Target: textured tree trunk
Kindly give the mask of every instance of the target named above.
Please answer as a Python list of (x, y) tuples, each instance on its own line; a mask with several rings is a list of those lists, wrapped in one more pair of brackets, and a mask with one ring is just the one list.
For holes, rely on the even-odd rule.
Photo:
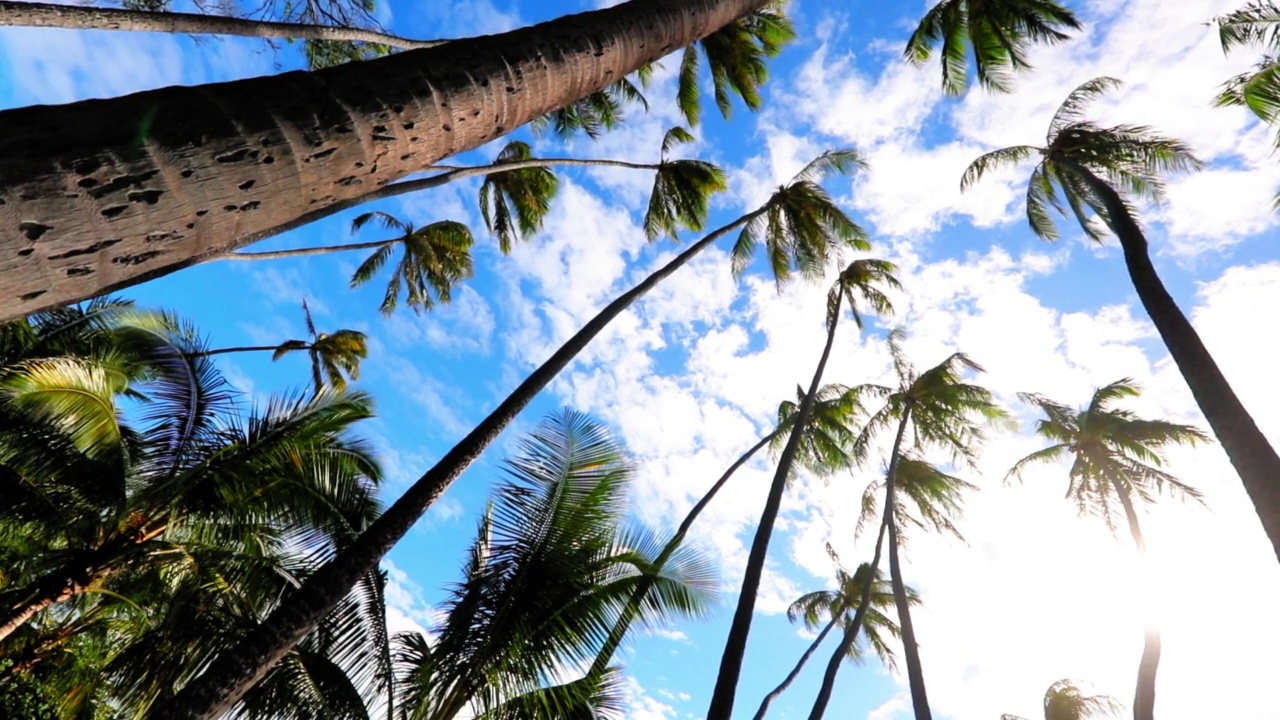
[[(675, 534), (666, 544), (655, 561), (653, 571), (656, 575), (680, 546), (696, 519), (738, 469), (746, 463), (761, 449), (774, 439), (777, 434), (776, 430), (764, 437), (739, 457), (688, 512)], [(607, 669), (612, 658), (638, 614), (641, 605), (656, 581), (652, 573), (640, 580), (632, 594), (623, 612), (611, 630), (606, 642), (598, 653), (588, 674), (597, 677), (601, 676)]]
[(894, 515), (896, 501), (895, 494), (895, 478), (890, 477), (886, 484), (886, 495), (885, 514), (888, 522), (889, 550), (889, 562), (892, 587), (901, 630), (905, 661), (915, 720), (931, 720), (932, 716), (928, 701), (922, 666), (900, 565), (897, 530)]
[(1086, 168), (1070, 162), (1069, 167), (1081, 175), (1088, 185), (1104, 202), (1108, 210), (1111, 228), (1120, 240), (1129, 274), (1139, 297), (1206, 419), (1240, 477), (1276, 555), (1280, 560), (1280, 458), (1237, 397), (1192, 326), (1163, 285), (1151, 261), (1145, 237), (1115, 191)]
[(87, 30), (113, 30), (245, 36), (249, 37), (361, 42), (387, 45), (402, 49), (420, 49), (442, 45), (445, 41), (420, 41), (360, 28), (262, 21), (223, 16), (172, 12), (158, 12), (0, 0), (0, 25), (35, 27), (48, 27)]
[[(1137, 677), (1133, 707), (1134, 720), (1154, 720), (1155, 687), (1161, 651), (1161, 639), (1159, 628), (1153, 623), (1149, 622), (1144, 631), (1144, 646)], [(1131, 533), (1140, 557), (1145, 561), (1146, 553), (1145, 540), (1141, 531), (1138, 518), (1127, 487), (1119, 482), (1113, 473), (1108, 470), (1107, 475), (1122, 504)], [(1143, 607), (1145, 611), (1150, 612), (1150, 607)], [(1147, 582), (1145, 576), (1142, 581)]]
[[(809, 712), (809, 720), (822, 720), (822, 716), (827, 714), (827, 706), (831, 701), (832, 693), (836, 691), (836, 676), (840, 671), (840, 663), (858, 640), (858, 634), (863, 627), (863, 619), (867, 617), (867, 611), (872, 604), (872, 588), (876, 581), (876, 575), (890, 521), (890, 509), (884, 506), (884, 517), (881, 521), (881, 527), (876, 537), (876, 552), (872, 553), (872, 564), (867, 574), (867, 581), (863, 585), (863, 595), (858, 600), (858, 608), (854, 612), (854, 619), (845, 630), (845, 636), (827, 664), (827, 670), (822, 677), (822, 687), (818, 687), (818, 696), (813, 699), (813, 708)], [(902, 440), (906, 435), (906, 426), (911, 417), (911, 406), (909, 401), (897, 426), (897, 435), (893, 440), (893, 447), (888, 458), (888, 470), (884, 475), (886, 487), (897, 475), (897, 465), (902, 449)]]
[(608, 324), (658, 284), (712, 244), (762, 213), (759, 209), (706, 236), (604, 308), (536, 370), (487, 417), (420, 478), (346, 549), (322, 567), (237, 646), (215, 660), (206, 672), (187, 685), (172, 701), (158, 709), (152, 716), (169, 720), (220, 717), (310, 631), (346, 594), (365, 572), (372, 570), (391, 547), (402, 538), (441, 495), (556, 375), (566, 367)]
[(792, 684), (808, 661), (837, 623), (844, 612), (845, 606), (842, 606), (839, 612), (834, 613), (830, 621), (826, 624), (818, 635), (801, 656), (795, 666), (779, 685), (766, 695), (752, 720), (763, 720), (766, 716), (771, 703), (784, 692)]
[(437, 47), (324, 69), (191, 87), (169, 87), (106, 100), (88, 100), (60, 106), (35, 106), (0, 112), (0, 322), (143, 282), (235, 249), (258, 234), (289, 223), (310, 212), (359, 197), (454, 154), (480, 146), (552, 110), (567, 105), (767, 4), (769, 0), (633, 0), (615, 7), (573, 15), (499, 35), (460, 40)]
[(825, 344), (807, 392), (800, 404), (786, 444), (782, 450), (750, 552), (736, 609), (724, 650), (714, 691), (705, 720), (730, 720), (752, 620), (756, 598), (763, 571), (773, 527), (779, 514), (784, 493), (797, 452), (808, 422), (833, 344), (838, 324), (843, 293), (839, 293), (833, 313), (829, 314), (828, 330)]

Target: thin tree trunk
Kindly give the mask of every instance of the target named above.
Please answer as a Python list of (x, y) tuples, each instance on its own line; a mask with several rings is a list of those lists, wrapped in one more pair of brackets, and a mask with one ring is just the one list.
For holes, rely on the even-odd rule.
[(278, 346), (240, 346), (236, 347), (231, 347), (214, 349), (187, 354), (187, 357), (205, 357), (223, 354), (249, 352), (259, 352), (274, 351), (278, 349)]
[[(882, 553), (883, 544), (890, 526), (890, 515), (892, 508), (886, 504), (866, 582), (863, 587), (854, 618), (827, 666), (823, 681), (808, 720), (821, 720), (829, 703), (840, 664), (856, 640), (871, 602), (871, 597)], [(886, 473), (886, 493), (895, 480), (903, 441), (913, 406), (908, 400), (903, 412), (891, 451), (889, 466)]]
[(712, 244), (762, 213), (759, 209), (706, 236), (604, 308), (536, 370), (485, 419), (418, 480), (346, 549), (323, 566), (238, 645), (215, 660), (211, 666), (152, 716), (166, 719), (199, 718), (210, 720), (227, 711), (345, 596), (362, 574), (374, 568), (388, 550), (406, 534), (425, 512), (518, 415), (608, 324), (658, 284)]
[[(1161, 650), (1161, 639), (1159, 628), (1152, 622), (1148, 621), (1144, 633), (1144, 646), (1137, 677), (1133, 707), (1134, 720), (1154, 720), (1155, 689)], [(1126, 516), (1129, 527), (1140, 557), (1145, 562), (1146, 550), (1145, 540), (1141, 531), (1138, 518), (1127, 487), (1119, 482), (1114, 473), (1107, 471), (1107, 476), (1120, 500)], [(1150, 612), (1150, 607), (1144, 607), (1143, 611)], [(1142, 580), (1146, 584), (1149, 580), (1144, 576)]]
[(1193, 327), (1164, 287), (1149, 257), (1147, 240), (1114, 189), (1080, 164), (1062, 161), (1081, 176), (1107, 207), (1111, 228), (1120, 240), (1129, 274), (1140, 299), (1206, 419), (1240, 477), (1276, 555), (1280, 560), (1280, 458), (1237, 397)]
[(447, 42), (414, 40), (372, 30), (349, 27), (263, 21), (223, 16), (173, 12), (161, 12), (0, 0), (0, 26), (48, 27), (87, 30), (110, 30), (242, 36), (264, 38), (288, 38), (308, 40), (347, 41), (381, 44), (407, 50), (433, 47)]
[(800, 404), (787, 442), (782, 451), (751, 548), (735, 613), (723, 653), (715, 688), (705, 720), (730, 720), (754, 611), (756, 597), (761, 580), (773, 527), (780, 511), (785, 488), (810, 416), (833, 345), (838, 324), (843, 293), (838, 293), (834, 311), (829, 314), (827, 335), (824, 347), (807, 392)]
[(779, 431), (775, 430), (764, 437), (739, 457), (721, 476), (687, 514), (674, 535), (666, 544), (655, 561), (652, 573), (641, 579), (629, 599), (625, 608), (596, 657), (587, 675), (599, 677), (606, 671), (613, 656), (637, 616), (641, 605), (655, 584), (656, 576), (679, 548), (695, 520), (739, 468), (749, 461), (751, 457), (776, 437)]
[(832, 617), (802, 655), (794, 667), (781, 683), (765, 696), (753, 719), (758, 720), (764, 719), (772, 702), (784, 692), (798, 676), (805, 665), (840, 619), (846, 606), (842, 606), (838, 612), (833, 613)]
[(236, 249), (254, 235), (289, 223), (307, 213), (366, 194), (452, 155), (480, 146), (548, 112), (581, 99), (646, 64), (705, 37), (771, 0), (633, 0), (614, 7), (583, 13), (512, 31), (325, 69), (189, 87), (169, 87), (106, 100), (88, 100), (60, 106), (30, 106), (0, 113), (0, 322), (142, 282)]
[(274, 251), (248, 252), (235, 252), (220, 256), (216, 259), (247, 261), (283, 259), (352, 251), (359, 250), (376, 249), (399, 242), (399, 240), (391, 240), (328, 246), (311, 247)]
[(110, 567), (95, 566), (91, 564), (84, 568), (73, 570), (69, 569), (54, 576), (48, 576), (38, 581), (23, 601), (8, 608), (0, 618), (0, 642), (32, 619), (36, 614), (53, 606), (71, 599), (83, 593), (110, 573)]
[(889, 559), (891, 582), (898, 614), (914, 714), (915, 720), (932, 720), (919, 652), (901, 571), (896, 523), (894, 516), (896, 503), (895, 490), (895, 477), (890, 477), (886, 484), (886, 496), (885, 513), (888, 523), (889, 547)]

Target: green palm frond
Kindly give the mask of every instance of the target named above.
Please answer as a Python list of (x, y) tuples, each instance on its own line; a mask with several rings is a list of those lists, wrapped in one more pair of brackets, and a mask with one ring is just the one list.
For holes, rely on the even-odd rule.
[(30, 361), (9, 369), (0, 385), (0, 401), (6, 413), (16, 412), (33, 424), (52, 428), (69, 439), (76, 449), (92, 457), (120, 453), (124, 433), (115, 399), (126, 387), (120, 378), (84, 360), (72, 358), (52, 358)]
[(1257, 46), (1268, 49), (1280, 48), (1280, 6), (1270, 0), (1260, 0), (1249, 3), (1233, 12), (1218, 17), (1213, 20), (1219, 26), (1219, 37), (1225, 53), (1243, 46)]
[(1003, 167), (1017, 166), (1037, 154), (1040, 150), (1032, 146), (1020, 145), (1000, 149), (984, 154), (972, 162), (961, 177), (960, 188), (962, 192), (966, 190), (978, 181), (988, 172)]
[[(552, 170), (544, 166), (496, 172), (486, 175), (479, 194), (479, 204), (484, 221), (492, 234), (498, 238), (501, 253), (508, 254), (517, 241), (526, 239), (540, 230), (553, 200), (559, 189), (559, 180)], [(514, 140), (502, 149), (495, 161), (495, 165), (533, 159), (532, 148), (526, 143)]]
[(764, 103), (760, 91), (768, 77), (767, 61), (780, 53), (784, 46), (796, 38), (795, 28), (783, 11), (783, 3), (779, 2), (748, 14), (685, 49), (678, 78), (678, 106), (691, 126), (698, 126), (701, 112), (701, 91), (698, 85), (700, 61), (699, 53), (704, 56), (712, 78), (714, 99), (723, 116), (729, 118), (732, 111), (732, 98), (736, 95), (754, 112)]
[(1052, 116), (1046, 138), (1046, 144), (1052, 145), (1055, 139), (1070, 127), (1085, 122), (1084, 112), (1089, 104), (1106, 93), (1123, 87), (1123, 82), (1114, 78), (1101, 76), (1083, 82), (1069, 93)]
[(535, 131), (541, 132), (550, 127), (560, 138), (566, 138), (578, 132), (582, 132), (592, 139), (597, 139), (603, 132), (617, 128), (623, 119), (623, 107), (629, 103), (639, 104), (647, 111), (649, 105), (642, 91), (627, 78), (622, 78), (608, 86), (568, 105), (534, 119), (531, 124)]
[(670, 152), (678, 145), (692, 143), (697, 140), (688, 130), (680, 126), (674, 126), (667, 131), (664, 135), (660, 150), (660, 158), (665, 161)]
[(697, 160), (664, 160), (660, 164), (655, 176), (653, 188), (644, 221), (645, 234), (651, 241), (666, 234), (676, 239), (679, 227), (685, 227), (698, 232), (704, 228), (709, 210), (711, 196), (727, 189), (726, 175), (721, 169), (708, 162)]
[[(860, 330), (864, 328), (862, 305), (866, 305), (878, 316), (885, 317), (893, 314), (894, 310), (890, 299), (884, 290), (901, 290), (901, 284), (893, 274), (897, 269), (893, 263), (877, 259), (861, 258), (853, 261), (842, 270), (828, 294), (828, 309), (827, 322), (829, 328), (836, 322), (835, 309), (839, 304), (846, 306)], [(844, 297), (843, 303), (836, 303), (837, 297)]]
[[(386, 222), (404, 229), (405, 234), (393, 242), (401, 247), (402, 255), (391, 276), (380, 309), (385, 316), (394, 312), (403, 293), (406, 303), (416, 312), (433, 308), (438, 303), (450, 303), (453, 286), (473, 274), (473, 260), (471, 254), (474, 238), (467, 225), (453, 221), (439, 221), (418, 229), (387, 215)], [(352, 287), (357, 287), (370, 279), (385, 261), (390, 245), (379, 250), (356, 271), (351, 280)]]

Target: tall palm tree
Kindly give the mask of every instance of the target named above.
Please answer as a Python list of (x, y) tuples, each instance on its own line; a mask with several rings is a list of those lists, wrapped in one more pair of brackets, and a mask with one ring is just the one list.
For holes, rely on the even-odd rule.
[[(885, 613), (895, 600), (890, 584), (878, 570), (872, 581), (870, 564), (862, 563), (852, 575), (837, 567), (837, 589), (819, 591), (805, 594), (790, 605), (787, 611), (788, 621), (802, 620), (806, 629), (812, 631), (821, 626), (821, 630), (783, 681), (765, 696), (753, 720), (763, 720), (771, 704), (794, 682), (809, 659), (835, 627), (839, 624), (847, 633), (851, 628), (863, 587), (870, 579), (872, 586), (870, 606), (863, 615), (859, 628), (854, 630), (854, 636), (864, 642), (841, 643), (830, 661), (838, 665), (842, 659), (861, 663), (869, 646), (885, 667), (896, 668), (896, 656), (891, 643), (900, 638), (900, 628)], [(912, 605), (920, 604), (920, 598), (914, 589), (907, 587), (908, 599)]]
[[(506, 479), (498, 486), (469, 553), (464, 576), (441, 605), (442, 618), (430, 642), (417, 634), (401, 639), (399, 705), (408, 716), (422, 720), (448, 720), (468, 711), (482, 718), (512, 715), (512, 708), (554, 702), (571, 708), (599, 702), (616, 689), (607, 680), (554, 684), (551, 680), (560, 669), (591, 658), (616, 618), (621, 603), (647, 574), (652, 558), (652, 536), (640, 528), (627, 528), (625, 500), (634, 466), (605, 428), (581, 413), (566, 411), (547, 417), (520, 445), (519, 454), (506, 462)], [(704, 611), (716, 582), (703, 560), (687, 553), (662, 571), (641, 613), (649, 620)], [(564, 712), (556, 717), (583, 716)]]
[[(774, 525), (780, 511), (787, 480), (792, 474), (806, 436), (796, 430), (807, 426), (833, 345), (842, 310), (846, 304), (858, 329), (863, 329), (862, 303), (881, 316), (890, 314), (893, 308), (884, 290), (899, 288), (892, 264), (881, 260), (857, 259), (841, 270), (827, 294), (826, 313), (826, 340), (808, 389), (795, 412), (795, 420), (785, 445), (779, 454), (778, 464), (751, 548), (737, 605), (723, 654), (715, 688), (708, 712), (708, 720), (727, 720), (731, 715), (760, 582)], [(822, 273), (821, 258), (803, 253), (796, 253), (803, 259), (802, 270), (812, 273)], [(784, 282), (787, 256), (769, 253), (778, 282)], [(850, 223), (846, 231), (862, 250), (870, 248), (860, 228)], [(735, 250), (735, 268), (741, 269), (745, 266), (736, 251), (749, 247), (755, 238), (744, 234)], [(838, 451), (833, 456), (844, 468), (857, 458)], [(788, 217), (785, 222), (802, 228), (802, 219)]]
[[(137, 283), (234, 250), (256, 234), (298, 219), (303, 214), (363, 195), (457, 153), (481, 146), (540, 116), (600, 90), (674, 50), (682, 48), (769, 4), (769, 0), (632, 0), (613, 7), (567, 16), (533, 27), (316, 71), (314, 75), (294, 73), (189, 87), (173, 87), (115, 98), (0, 111), (0, 156), (6, 158), (0, 184), (0, 255), (11, 259), (0, 276), (0, 322)], [(26, 253), (39, 238), (39, 252)]]
[[(1156, 494), (1163, 492), (1200, 501), (1200, 493), (1162, 469), (1161, 450), (1167, 446), (1203, 442), (1209, 437), (1192, 426), (1141, 418), (1132, 412), (1115, 407), (1118, 401), (1139, 395), (1139, 389), (1132, 379), (1124, 378), (1096, 390), (1088, 406), (1078, 411), (1037, 394), (1023, 394), (1022, 399), (1038, 407), (1046, 416), (1037, 422), (1037, 433), (1053, 444), (1020, 460), (1010, 472), (1010, 477), (1018, 477), (1029, 464), (1072, 459), (1067, 496), (1075, 500), (1081, 515), (1099, 515), (1115, 531), (1115, 503), (1119, 502), (1137, 551), (1145, 556), (1146, 545), (1140, 527), (1134, 499), (1153, 504)], [(1150, 624), (1145, 632), (1144, 649), (1138, 673), (1133, 709), (1135, 720), (1153, 720), (1156, 682), (1160, 652), (1159, 628)]]
[(249, 352), (272, 352), (272, 360), (277, 360), (293, 352), (305, 351), (310, 361), (313, 384), (316, 394), (328, 387), (340, 392), (346, 389), (348, 378), (352, 380), (358, 379), (360, 363), (367, 355), (366, 334), (348, 329), (341, 329), (331, 333), (322, 333), (317, 331), (309, 308), (304, 298), (302, 304), (309, 340), (289, 339), (277, 345), (257, 346), (240, 346), (197, 351), (195, 355), (205, 357), (222, 354)]
[[(1224, 54), (1242, 47), (1261, 47), (1263, 56), (1251, 71), (1236, 76), (1228, 80), (1215, 100), (1218, 106), (1245, 106), (1264, 122), (1274, 125), (1280, 117), (1280, 62), (1276, 59), (1280, 46), (1280, 6), (1270, 0), (1256, 0), (1233, 12), (1216, 18)], [(1280, 146), (1280, 134), (1276, 135), (1275, 142)]]
[[(1118, 715), (1122, 710), (1120, 703), (1113, 698), (1103, 695), (1088, 695), (1075, 683), (1067, 678), (1053, 683), (1046, 692), (1044, 700), (1044, 720), (1094, 720)], [(1003, 714), (1000, 720), (1027, 720), (1015, 715)]]
[(962, 190), (978, 180), (987, 170), (1040, 156), (1040, 162), (1032, 173), (1027, 190), (1027, 215), (1035, 233), (1048, 240), (1058, 236), (1048, 208), (1066, 214), (1058, 190), (1088, 235), (1101, 241), (1103, 230), (1095, 225), (1088, 213), (1096, 214), (1119, 239), (1129, 274), (1141, 301), (1210, 426), (1242, 480), (1276, 554), (1280, 556), (1280, 458), (1245, 409), (1192, 326), (1163, 285), (1149, 257), (1147, 241), (1126, 198), (1158, 199), (1163, 188), (1159, 173), (1193, 169), (1201, 165), (1185, 145), (1142, 126), (1124, 125), (1103, 128), (1084, 119), (1083, 112), (1089, 101), (1119, 83), (1108, 77), (1087, 81), (1073, 91), (1059, 108), (1050, 124), (1046, 147), (1018, 146), (998, 150), (978, 158), (966, 171), (961, 182)]
[[(906, 334), (898, 328), (889, 335), (888, 344), (898, 382), (896, 386), (870, 384), (859, 386), (862, 394), (884, 398), (884, 405), (869, 418), (858, 439), (859, 452), (865, 456), (883, 431), (896, 426), (883, 486), (885, 498), (871, 568), (878, 570), (883, 545), (887, 537), (891, 581), (901, 630), (915, 720), (929, 720), (931, 716), (908, 598), (902, 576), (899, 551), (905, 529), (914, 524), (959, 536), (950, 518), (959, 511), (960, 495), (973, 487), (958, 478), (944, 474), (916, 453), (934, 449), (948, 454), (952, 462), (972, 465), (985, 436), (986, 425), (1007, 422), (1007, 416), (986, 388), (963, 381), (966, 373), (983, 371), (980, 365), (958, 351), (930, 369), (917, 371), (901, 347)], [(822, 718), (833, 691), (836, 668), (829, 666), (809, 719)], [(902, 501), (908, 499), (917, 511), (918, 521), (903, 512)], [(876, 509), (864, 496), (864, 513), (859, 525)], [(864, 585), (860, 608), (868, 605), (870, 585)], [(860, 619), (856, 615), (853, 621), (855, 631)]]
[(514, 390), (501, 404), (408, 489), (356, 542), (318, 572), (235, 650), (223, 656), (164, 710), (174, 718), (210, 718), (225, 710), (336, 604), (363, 573), (368, 572), (532, 400), (609, 323), (666, 278), (722, 238), (741, 228), (734, 255), (742, 266), (759, 237), (763, 237), (774, 268), (790, 271), (779, 258), (792, 257), (792, 263), (805, 277), (821, 272), (827, 258), (843, 247), (861, 242), (852, 225), (818, 183), (833, 172), (848, 172), (857, 166), (857, 155), (851, 151), (823, 153), (791, 181), (777, 190), (762, 206), (709, 233), (605, 307)]
[(1012, 92), (1014, 73), (1032, 69), (1026, 54), (1031, 43), (1056, 44), (1071, 38), (1066, 30), (1079, 31), (1082, 26), (1073, 12), (1055, 0), (942, 0), (929, 11), (908, 40), (904, 54), (911, 63), (922, 64), (930, 58), (937, 47), (941, 46), (942, 89), (948, 94), (961, 95), (968, 88), (970, 63), (974, 66), (979, 83), (986, 89), (1001, 92)]

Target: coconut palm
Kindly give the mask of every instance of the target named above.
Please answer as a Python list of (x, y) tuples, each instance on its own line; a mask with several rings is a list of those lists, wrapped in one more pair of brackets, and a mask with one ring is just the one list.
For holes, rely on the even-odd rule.
[[(1020, 397), (1039, 408), (1046, 416), (1037, 422), (1037, 433), (1052, 443), (1020, 460), (1010, 471), (1010, 477), (1019, 477), (1030, 464), (1071, 459), (1067, 497), (1075, 501), (1081, 515), (1099, 515), (1114, 532), (1117, 501), (1139, 554), (1145, 554), (1146, 547), (1135, 506), (1135, 499), (1153, 504), (1157, 494), (1166, 492), (1177, 497), (1200, 500), (1200, 493), (1162, 469), (1161, 449), (1173, 445), (1191, 445), (1209, 440), (1206, 434), (1191, 426), (1141, 418), (1132, 412), (1115, 407), (1116, 402), (1140, 395), (1139, 387), (1127, 377), (1097, 389), (1087, 407), (1078, 411), (1040, 395), (1026, 393)], [(1153, 720), (1156, 675), (1160, 656), (1159, 628), (1149, 626), (1146, 631), (1134, 702), (1134, 720)]]
[[(691, 0), (676, 7), (635, 0), (604, 9), (565, 17), (528, 28), (321, 70), (319, 78), (297, 73), (162, 90), (161, 95), (139, 93), (112, 99), (0, 111), (0, 157), (6, 158), (0, 193), (5, 199), (0, 255), (14, 259), (0, 276), (1, 322), (124, 287), (236, 250), (263, 233), (300, 220), (308, 213), (361, 197), (457, 153), (479, 147), (551, 111), (603, 89), (674, 50), (681, 49), (770, 4), (769, 0)], [(35, 239), (41, 239), (41, 252), (26, 253)]]
[[(983, 371), (980, 365), (958, 351), (930, 369), (917, 371), (902, 349), (905, 333), (898, 328), (889, 335), (888, 344), (898, 385), (892, 386), (869, 384), (858, 387), (864, 395), (883, 397), (884, 405), (869, 418), (858, 438), (858, 452), (864, 456), (883, 431), (896, 427), (883, 486), (885, 499), (871, 568), (878, 571), (883, 544), (887, 537), (890, 572), (902, 638), (915, 719), (928, 720), (931, 716), (908, 598), (902, 576), (899, 550), (907, 527), (920, 526), (958, 536), (951, 519), (958, 512), (961, 493), (973, 489), (968, 483), (940, 471), (917, 454), (931, 449), (945, 452), (953, 463), (972, 464), (985, 437), (985, 426), (1007, 422), (1007, 414), (995, 404), (992, 394), (983, 387), (963, 381), (966, 373)], [(837, 669), (829, 665), (809, 720), (821, 719), (830, 700)], [(899, 504), (908, 499), (917, 512), (914, 517), (906, 515)], [(864, 521), (875, 506), (864, 497)], [(860, 607), (867, 607), (869, 586), (864, 586)], [(852, 623), (856, 627), (860, 619), (856, 615)]]
[(1241, 479), (1279, 559), (1280, 546), (1280, 458), (1244, 408), (1197, 333), (1163, 285), (1150, 259), (1147, 242), (1127, 198), (1159, 199), (1163, 186), (1159, 173), (1193, 169), (1201, 165), (1185, 145), (1142, 126), (1125, 125), (1102, 127), (1083, 119), (1087, 103), (1119, 82), (1109, 78), (1096, 78), (1077, 87), (1060, 106), (1051, 122), (1046, 147), (1018, 146), (998, 150), (978, 158), (964, 173), (960, 187), (966, 188), (993, 167), (1018, 163), (1038, 155), (1041, 160), (1032, 173), (1027, 190), (1027, 214), (1033, 230), (1046, 240), (1058, 237), (1048, 208), (1066, 214), (1058, 190), (1089, 236), (1101, 240), (1102, 231), (1087, 213), (1096, 214), (1119, 239), (1130, 276), (1139, 297), (1210, 426)]
[[(807, 630), (812, 631), (821, 626), (821, 630), (784, 680), (765, 697), (755, 715), (753, 720), (763, 720), (770, 706), (794, 681), (809, 659), (835, 627), (839, 624), (847, 632), (852, 629), (856, 640), (839, 647), (830, 661), (838, 665), (842, 659), (861, 664), (869, 647), (884, 666), (896, 668), (896, 657), (891, 643), (900, 638), (900, 629), (885, 613), (894, 602), (891, 584), (878, 572), (872, 581), (870, 564), (862, 563), (852, 575), (837, 567), (837, 589), (812, 592), (800, 597), (788, 607), (787, 616), (790, 622), (801, 620)], [(863, 587), (869, 580), (872, 586), (870, 605), (858, 628), (854, 629), (852, 621), (856, 614)], [(907, 587), (908, 599), (913, 606), (921, 603), (917, 591)]]
[[(858, 330), (863, 328), (862, 304), (883, 317), (893, 311), (885, 290), (899, 288), (892, 264), (882, 260), (856, 259), (841, 270), (827, 294), (826, 313), (826, 340), (807, 392), (794, 411), (793, 429), (779, 455), (778, 464), (751, 548), (734, 618), (725, 646), (715, 690), (708, 713), (709, 720), (727, 720), (731, 716), (736, 690), (773, 527), (780, 511), (785, 487), (803, 447), (808, 455), (836, 461), (831, 471), (848, 466), (858, 458), (839, 447), (829, 453), (830, 448), (812, 444), (813, 437), (795, 431), (807, 427), (832, 348), (843, 307), (846, 303)], [(779, 283), (785, 278), (785, 256), (770, 254)], [(795, 253), (805, 258), (801, 269), (810, 273), (818, 272), (818, 258)], [(784, 221), (794, 226), (802, 222), (779, 213), (770, 222)], [(735, 268), (744, 267), (735, 253)], [(862, 238), (862, 249), (869, 248), (869, 243)], [(741, 237), (736, 251), (745, 244)], [(782, 246), (782, 242), (771, 242), (774, 247)], [(746, 243), (754, 242), (754, 238), (747, 237)], [(849, 396), (859, 398), (854, 390)]]
[[(716, 581), (703, 560), (687, 552), (655, 575), (651, 572), (654, 538), (641, 528), (627, 528), (625, 497), (635, 469), (619, 445), (602, 425), (579, 413), (567, 411), (546, 418), (520, 445), (518, 456), (505, 462), (506, 479), (498, 486), (469, 553), (462, 581), (455, 585), (441, 606), (442, 618), (430, 642), (416, 633), (399, 639), (399, 705), (408, 716), (425, 720), (447, 720), (469, 710), (479, 717), (539, 717), (538, 713), (520, 714), (533, 706), (589, 707), (616, 697), (616, 678), (608, 674), (575, 683), (554, 683), (558, 670), (593, 657), (617, 617), (620, 604), (642, 579), (656, 578), (641, 615), (646, 622), (705, 611)], [(564, 712), (555, 717), (582, 716)]]
[(713, 94), (717, 107), (726, 119), (731, 116), (733, 95), (737, 95), (750, 110), (758, 110), (764, 103), (759, 90), (768, 79), (767, 60), (777, 56), (785, 45), (796, 38), (795, 27), (784, 12), (785, 0), (773, 0), (764, 7), (742, 16), (696, 43), (685, 47), (679, 71), (677, 99), (678, 107), (691, 126), (698, 126), (701, 115), (701, 90), (699, 84), (701, 58), (705, 57), (713, 85)]
[(204, 676), (191, 683), (166, 711), (172, 717), (211, 717), (231, 706), (253, 683), (254, 675), (270, 667), (341, 599), (364, 572), (368, 572), (516, 416), (608, 324), (658, 284), (717, 241), (740, 229), (734, 252), (739, 268), (745, 268), (750, 254), (762, 237), (775, 272), (797, 270), (806, 278), (821, 274), (829, 258), (842, 248), (864, 244), (861, 234), (818, 183), (825, 177), (835, 172), (850, 172), (860, 164), (854, 151), (825, 152), (804, 168), (792, 181), (780, 187), (763, 205), (709, 233), (605, 307), (518, 386), (499, 406), (423, 475), (353, 545), (308, 580), (303, 587), (238, 648), (210, 666)]
[[(1264, 55), (1251, 71), (1236, 76), (1228, 80), (1215, 100), (1218, 106), (1245, 106), (1258, 117), (1269, 124), (1275, 124), (1280, 115), (1280, 62), (1276, 59), (1280, 46), (1280, 6), (1270, 0), (1259, 0), (1248, 4), (1233, 12), (1216, 18), (1222, 46), (1225, 54), (1242, 47), (1259, 47)], [(1274, 141), (1280, 146), (1280, 133)]]
[(1082, 26), (1072, 11), (1055, 0), (942, 0), (927, 13), (907, 42), (904, 54), (911, 63), (922, 64), (930, 58), (937, 47), (941, 45), (942, 88), (947, 94), (962, 95), (968, 86), (971, 60), (979, 82), (987, 90), (1011, 92), (1014, 73), (1031, 69), (1026, 53), (1031, 43), (1056, 44), (1070, 39), (1067, 30), (1080, 30)]
[[(1075, 683), (1067, 678), (1056, 682), (1046, 691), (1044, 702), (1044, 720), (1095, 720), (1106, 717), (1114, 717), (1122, 711), (1122, 706), (1113, 698), (1103, 695), (1088, 695)], [(1000, 720), (1027, 720), (1015, 715), (1003, 714)]]

